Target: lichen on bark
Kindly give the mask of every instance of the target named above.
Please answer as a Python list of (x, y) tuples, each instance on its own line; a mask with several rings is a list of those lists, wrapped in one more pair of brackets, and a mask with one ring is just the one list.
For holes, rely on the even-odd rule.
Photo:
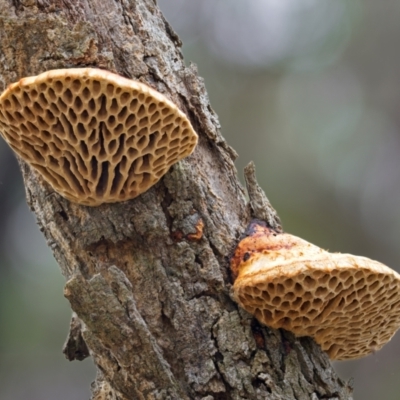
[(203, 80), (199, 77), (195, 66), (185, 67), (178, 37), (164, 18), (153, 0), (75, 0), (66, 2), (58, 0), (0, 0), (0, 85), (5, 86), (21, 78), (55, 68), (92, 67), (104, 68), (148, 84), (175, 102), (189, 117), (199, 136), (199, 144), (193, 155), (173, 166), (167, 175), (146, 193), (131, 201), (90, 208), (71, 203), (52, 191), (36, 172), (19, 159), (27, 193), (27, 201), (59, 264), (66, 281), (65, 293), (79, 322), (82, 336), (98, 369), (92, 399), (287, 399), (351, 399), (351, 388), (337, 377), (327, 357), (310, 338), (297, 339), (285, 331), (275, 331), (261, 325), (232, 301), (230, 291), (229, 257), (252, 216), (232, 162), (237, 155), (220, 134), (218, 118), (211, 108)]

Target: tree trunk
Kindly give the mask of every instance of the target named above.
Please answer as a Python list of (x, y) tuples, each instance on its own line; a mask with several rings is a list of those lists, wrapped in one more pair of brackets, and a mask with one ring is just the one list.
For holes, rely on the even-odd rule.
[(193, 65), (186, 67), (180, 50), (181, 42), (152, 0), (0, 0), (0, 90), (11, 82), (52, 69), (89, 66), (106, 69), (148, 84), (175, 102), (189, 117), (199, 136), (199, 144), (192, 156), (174, 165), (163, 179), (151, 189), (134, 200), (91, 208), (71, 203), (52, 191), (36, 172), (19, 159), (25, 182), (28, 203), (57, 260), (66, 279), (65, 295), (70, 302), (74, 315), (65, 352), (69, 359), (82, 359), (90, 353), (97, 367), (98, 373), (93, 389), (92, 399), (323, 399), (351, 399), (351, 388), (337, 377), (327, 357), (310, 338), (294, 338), (289, 332), (273, 330), (261, 325), (232, 301), (230, 291), (229, 259), (242, 233), (260, 204), (272, 212), (264, 217), (272, 225), (277, 224), (270, 207), (249, 174), (252, 207), (248, 207), (233, 164), (235, 153), (220, 135), (218, 119), (211, 108), (203, 82)]

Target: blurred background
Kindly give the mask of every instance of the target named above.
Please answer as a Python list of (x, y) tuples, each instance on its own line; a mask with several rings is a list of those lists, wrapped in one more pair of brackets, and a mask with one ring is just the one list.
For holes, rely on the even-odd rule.
[[(259, 182), (282, 219), (284, 229), (329, 250), (364, 255), (383, 262), (400, 272), (400, 50), (400, 1), (388, 0), (384, 4), (371, 0), (229, 0), (159, 0), (159, 4), (168, 20), (184, 42), (183, 51), (186, 61), (196, 63), (205, 81), (213, 108), (219, 116), (224, 137), (239, 154), (236, 164), (241, 180), (243, 168), (251, 159), (255, 161)], [(89, 398), (89, 386), (95, 374), (91, 360), (69, 363), (60, 352), (68, 330), (70, 314), (68, 302), (62, 297), (64, 280), (25, 203), (23, 183), (16, 161), (4, 142), (0, 142), (0, 399), (5, 400), (60, 400)], [(398, 400), (400, 396), (400, 333), (378, 353), (356, 361), (334, 363), (339, 375), (345, 379), (354, 378), (355, 400)]]

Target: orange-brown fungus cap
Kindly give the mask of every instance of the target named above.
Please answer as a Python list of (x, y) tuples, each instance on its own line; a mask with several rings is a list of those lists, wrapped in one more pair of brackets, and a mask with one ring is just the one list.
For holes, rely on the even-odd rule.
[(124, 201), (135, 197), (144, 192), (157, 182), (168, 170), (172, 164), (191, 154), (197, 142), (197, 136), (185, 114), (163, 95), (143, 84), (100, 69), (74, 69), (52, 70), (34, 77), (25, 78), (9, 86), (0, 97), (0, 132), (8, 143), (19, 156), (40, 172), (44, 179), (60, 194), (71, 201), (95, 207), (101, 203)]
[(285, 233), (279, 234), (266, 227), (256, 223), (252, 225), (248, 236), (239, 243), (231, 263), (232, 273), (235, 278), (234, 291), (238, 303), (261, 322), (273, 328), (283, 328), (292, 332), (298, 336), (311, 336), (332, 359), (342, 360), (362, 357), (381, 348), (394, 334), (400, 326), (400, 275), (379, 262), (363, 257), (337, 253), (330, 253), (297, 237)]

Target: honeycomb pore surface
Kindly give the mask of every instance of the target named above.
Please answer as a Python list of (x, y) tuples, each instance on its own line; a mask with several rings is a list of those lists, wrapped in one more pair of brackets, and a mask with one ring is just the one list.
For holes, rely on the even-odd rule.
[(161, 94), (141, 83), (127, 79), (106, 71), (88, 68), (49, 71), (35, 77), (25, 78), (9, 87), (0, 97), (0, 132), (15, 152), (42, 174), (45, 180), (58, 192), (71, 201), (93, 206), (106, 202), (124, 201), (138, 196), (158, 181), (168, 170), (170, 166), (190, 154), (197, 143), (197, 136), (185, 115), (171, 102)]
[(283, 328), (292, 332), (298, 336), (311, 336), (316, 340), (332, 359), (349, 359), (361, 357), (381, 348), (393, 335), (400, 326), (400, 281), (398, 275), (393, 271), (379, 263), (365, 258), (342, 254), (329, 254), (328, 269), (322, 263), (318, 269), (312, 262), (305, 262), (299, 267), (289, 269), (284, 273), (276, 273), (276, 269), (268, 272), (260, 279), (248, 278), (238, 279), (234, 286), (236, 298), (241, 306), (254, 315), (261, 323), (274, 328)]

